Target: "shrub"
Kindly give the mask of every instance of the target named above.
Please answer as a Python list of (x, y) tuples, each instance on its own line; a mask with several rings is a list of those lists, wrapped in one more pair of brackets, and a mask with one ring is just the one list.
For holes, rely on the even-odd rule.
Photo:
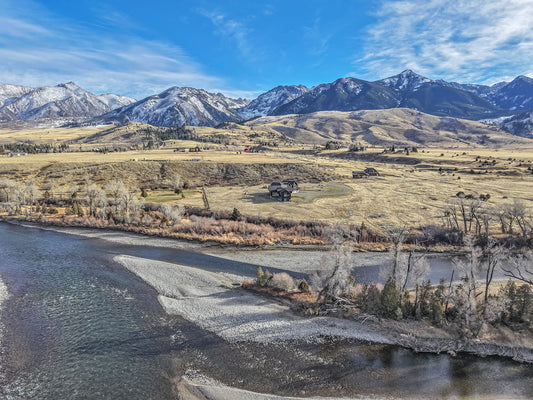
[(145, 226), (150, 226), (154, 223), (154, 219), (148, 214), (144, 214), (141, 218), (141, 224)]
[(183, 207), (179, 206), (171, 206), (167, 204), (162, 204), (159, 209), (163, 214), (168, 221), (172, 224), (174, 224), (181, 221), (182, 217), (183, 217), (184, 211)]
[(267, 269), (264, 273), (261, 267), (260, 266), (257, 270), (255, 283), (259, 286), (267, 286), (272, 279), (273, 279), (273, 276)]
[(284, 272), (280, 273), (275, 273), (270, 281), (269, 286), (270, 286), (276, 289), (287, 291), (291, 290), (295, 288), (295, 284), (293, 278), (288, 274)]
[(58, 210), (57, 209), (53, 207), (49, 207), (47, 210), (47, 213), (50, 214), (57, 214), (58, 212)]
[(310, 293), (310, 287), (308, 283), (304, 278), (298, 285), (298, 289), (303, 293)]

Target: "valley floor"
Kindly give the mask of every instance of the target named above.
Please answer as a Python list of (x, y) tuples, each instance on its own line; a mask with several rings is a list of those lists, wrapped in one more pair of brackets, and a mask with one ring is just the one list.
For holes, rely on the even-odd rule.
[[(211, 210), (231, 210), (235, 208), (244, 215), (308, 221), (359, 225), (363, 224), (377, 233), (387, 225), (405, 225), (415, 228), (431, 225), (442, 226), (446, 206), (461, 192), (476, 199), (482, 196), (491, 195), (483, 206), (498, 208), (510, 206), (517, 200), (530, 212), (533, 208), (532, 182), (533, 150), (527, 149), (426, 149), (408, 155), (401, 151), (383, 154), (381, 149), (377, 148), (362, 152), (335, 150), (313, 154), (309, 147), (251, 154), (238, 152), (209, 150), (198, 153), (176, 153), (170, 148), (147, 151), (132, 151), (101, 154), (92, 152), (35, 154), (18, 157), (0, 156), (0, 181), (4, 179), (26, 184), (32, 181), (39, 185), (43, 194), (46, 187), (53, 183), (55, 200), (68, 199), (71, 188), (77, 187), (81, 196), (88, 180), (102, 187), (114, 179), (123, 180), (126, 186), (137, 189), (145, 187), (147, 203), (165, 204), (204, 208), (201, 186), (205, 187)], [(300, 182), (300, 192), (294, 194), (290, 202), (280, 202), (269, 197), (267, 187), (271, 181), (295, 177)], [(177, 173), (188, 187), (178, 194), (169, 188), (167, 179)], [(352, 179), (352, 172), (363, 170), (368, 167), (375, 168), (381, 176), (364, 179)]]

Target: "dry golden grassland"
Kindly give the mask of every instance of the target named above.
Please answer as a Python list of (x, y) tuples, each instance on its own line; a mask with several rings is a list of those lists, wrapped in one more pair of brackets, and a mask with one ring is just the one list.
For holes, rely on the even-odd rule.
[[(134, 187), (158, 172), (164, 164), (168, 173), (177, 172), (196, 185), (202, 183), (200, 179), (194, 180), (194, 174), (201, 176), (207, 170), (216, 175), (222, 166), (236, 168), (237, 174), (252, 172), (240, 183), (237, 175), (229, 185), (221, 176), (220, 181), (206, 185), (211, 209), (237, 209), (245, 215), (257, 215), (300, 220), (318, 220), (333, 223), (365, 223), (368, 227), (380, 231), (384, 225), (397, 224), (416, 226), (431, 224), (441, 225), (444, 206), (459, 191), (476, 196), (489, 193), (491, 197), (487, 204), (500, 205), (518, 199), (524, 203), (529, 210), (533, 210), (533, 175), (527, 166), (533, 166), (533, 149), (491, 149), (457, 150), (426, 149), (410, 154), (382, 154), (382, 149), (372, 149), (363, 153), (348, 153), (344, 150), (324, 152), (319, 155), (301, 155), (279, 151), (251, 154), (228, 151), (204, 151), (197, 153), (175, 153), (171, 148), (157, 150), (101, 154), (97, 153), (69, 153), (41, 154), (16, 157), (0, 156), (0, 177), (27, 180), (34, 179), (41, 185), (54, 178), (58, 183), (58, 192), (75, 182), (81, 183), (84, 175), (103, 185), (106, 180), (121, 179)], [(280, 165), (309, 170), (307, 177), (283, 175), (278, 178), (301, 178), (300, 193), (294, 194), (291, 202), (282, 203), (269, 197), (266, 188), (270, 182), (253, 169), (267, 165), (275, 171)], [(201, 191), (193, 187), (181, 196), (164, 189), (148, 191), (147, 202), (168, 202), (185, 205), (203, 207)], [(352, 171), (374, 166), (382, 175), (366, 179), (352, 179)], [(310, 178), (318, 171), (328, 171), (333, 179), (318, 182)]]
[[(421, 226), (429, 224), (441, 225), (444, 206), (457, 192), (462, 191), (468, 194), (491, 194), (489, 204), (499, 204), (512, 202), (515, 198), (523, 201), (529, 209), (533, 210), (533, 175), (523, 176), (493, 176), (446, 173), (442, 174), (437, 171), (419, 170), (415, 168), (395, 165), (373, 165), (382, 173), (380, 177), (366, 179), (354, 180), (346, 176), (336, 181), (315, 184), (311, 183), (302, 183), (300, 193), (293, 195), (293, 200), (289, 203), (282, 203), (269, 199), (265, 184), (241, 187), (210, 187), (208, 190), (210, 205), (215, 208), (235, 207), (245, 214), (291, 218), (298, 220), (319, 220), (334, 223), (350, 223), (359, 224), (364, 221), (367, 226), (379, 231), (384, 225), (397, 224), (412, 226)], [(343, 165), (339, 165), (337, 171), (341, 175), (352, 169), (359, 169), (370, 164), (351, 163), (347, 162)], [(197, 195), (176, 202), (202, 206), (201, 196)]]
[(28, 143), (58, 145), (70, 141), (78, 140), (78, 139), (92, 135), (105, 129), (104, 127), (87, 127), (85, 128), (25, 128), (21, 129), (15, 128), (0, 128), (0, 144), (7, 144), (19, 142), (24, 142)]

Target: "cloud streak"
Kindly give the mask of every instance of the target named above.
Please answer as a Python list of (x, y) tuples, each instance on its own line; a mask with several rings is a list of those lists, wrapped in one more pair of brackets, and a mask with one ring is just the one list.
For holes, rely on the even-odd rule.
[[(147, 40), (135, 35), (99, 35), (90, 27), (85, 27), (54, 20), (53, 16), (43, 13), (26, 18), (15, 15), (8, 15), (3, 9), (0, 24), (0, 82), (34, 86), (51, 85), (71, 80), (83, 87), (96, 93), (107, 92), (128, 95), (139, 99), (161, 91), (171, 86), (190, 86), (242, 96), (248, 96), (256, 93), (243, 92), (229, 88), (223, 79), (204, 72), (202, 67), (185, 53), (182, 48), (173, 44)], [(235, 37), (240, 38), (236, 30)]]
[(354, 64), (365, 72), (367, 78), (374, 79), (395, 74), (404, 69), (410, 68), (431, 78), (439, 78), (463, 82), (492, 83), (513, 77), (520, 74), (533, 76), (533, 67), (531, 63), (533, 56), (533, 0), (459, 0), (452, 2), (445, 0), (405, 0), (403, 1), (385, 1), (376, 15), (377, 23), (368, 29), (363, 49), (364, 55), (357, 58)]
[(209, 19), (215, 28), (215, 33), (232, 41), (236, 46), (242, 58), (246, 60), (255, 60), (255, 53), (252, 46), (249, 41), (252, 31), (253, 30), (243, 23), (235, 19), (228, 18), (225, 14), (218, 12), (201, 9), (197, 11), (205, 17)]

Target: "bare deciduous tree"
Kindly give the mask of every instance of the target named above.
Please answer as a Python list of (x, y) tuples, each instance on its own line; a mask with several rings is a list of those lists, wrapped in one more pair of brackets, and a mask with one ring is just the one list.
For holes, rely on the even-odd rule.
[(34, 207), (36, 201), (40, 194), (40, 191), (37, 185), (32, 181), (30, 181), (25, 188), (26, 198), (30, 207), (30, 212), (33, 212), (33, 205)]
[(87, 190), (87, 195), (88, 215), (97, 217), (97, 210), (107, 206), (107, 198), (104, 191), (95, 184), (90, 184)]
[(174, 206), (171, 206), (167, 204), (164, 204), (160, 206), (160, 211), (164, 214), (168, 221), (172, 224), (174, 224), (180, 221), (183, 216), (185, 212), (184, 208), (183, 207), (178, 205)]
[(2, 192), (3, 197), (2, 201), (9, 202), (10, 200), (10, 195), (12, 190), (15, 185), (15, 182), (14, 182), (9, 179), (1, 179), (0, 182), (0, 189)]
[(476, 273), (479, 269), (480, 258), (482, 254), (481, 249), (474, 244), (474, 239), (472, 235), (467, 235), (464, 240), (468, 255), (466, 260), (453, 260), (458, 271), (462, 274), (461, 279), (462, 283), (457, 286), (453, 298), (454, 306), (458, 313), (459, 319), (463, 324), (465, 334), (473, 334), (475, 337), (480, 332), (483, 322), (478, 313), (478, 297), (480, 293), (477, 288)]
[(119, 203), (121, 194), (126, 190), (126, 188), (124, 184), (121, 180), (115, 179), (109, 182), (105, 187), (105, 188), (111, 195), (113, 200), (113, 204), (116, 205)]
[(167, 184), (172, 188), (175, 193), (179, 193), (183, 185), (182, 179), (180, 175), (177, 173), (175, 173), (171, 175), (171, 177), (167, 180)]
[(21, 214), (22, 212), (22, 207), (25, 203), (26, 202), (26, 198), (25, 187), (21, 184), (18, 183), (13, 186), (10, 192), (10, 197), (15, 207), (15, 213)]
[(125, 188), (120, 190), (119, 197), (119, 213), (125, 216), (127, 221), (131, 221), (131, 218), (137, 217), (144, 203), (144, 199), (139, 199), (137, 195), (139, 190), (134, 188), (128, 189)]
[(352, 247), (345, 243), (335, 243), (329, 254), (321, 260), (320, 269), (310, 278), (314, 287), (320, 290), (319, 296), (324, 302), (337, 301), (350, 283), (349, 276), (353, 265), (352, 254)]
[(389, 241), (392, 245), (391, 253), (392, 257), (392, 269), (390, 277), (394, 282), (398, 282), (397, 276), (401, 255), (402, 247), (404, 242), (407, 237), (408, 231), (407, 227), (405, 225), (401, 226), (387, 227), (387, 236)]
[(484, 302), (484, 306), (486, 307), (488, 299), (489, 292), (489, 288), (492, 282), (494, 276), (494, 272), (501, 266), (503, 260), (509, 257), (509, 252), (503, 246), (498, 244), (492, 239), (491, 239), (486, 247), (483, 252), (484, 259), (481, 264), (483, 270), (484, 268), (485, 279)]
[(509, 265), (503, 265), (502, 269), (505, 275), (511, 278), (516, 279), (529, 284), (533, 285), (533, 251), (529, 251), (522, 255), (509, 259)]
[(53, 180), (51, 180), (47, 182), (44, 187), (49, 196), (50, 200), (54, 200), (54, 198), (56, 191), (56, 182)]

